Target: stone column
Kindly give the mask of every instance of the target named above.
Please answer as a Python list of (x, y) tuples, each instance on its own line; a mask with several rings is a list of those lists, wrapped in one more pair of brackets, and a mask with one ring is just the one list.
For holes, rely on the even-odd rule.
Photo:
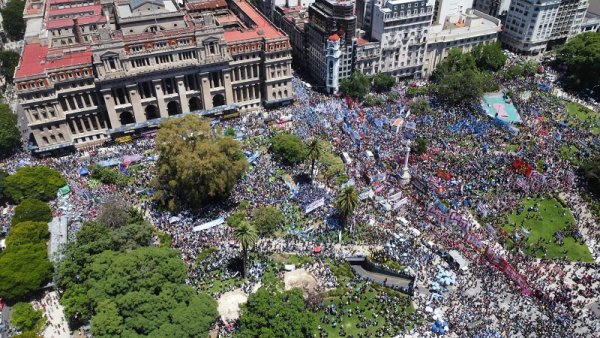
[(114, 98), (113, 98), (111, 89), (102, 89), (101, 91), (104, 99), (108, 117), (109, 117), (111, 128), (117, 128), (121, 126), (120, 120), (118, 115), (115, 109), (115, 103)]
[(223, 84), (225, 88), (225, 103), (228, 104), (234, 104), (233, 95), (231, 81), (231, 79), (230, 70), (223, 70), (223, 78), (224, 82)]
[(164, 99), (164, 95), (162, 87), (162, 80), (158, 79), (152, 81), (155, 89), (158, 107), (160, 115), (160, 116), (164, 118), (169, 116), (168, 113), (167, 107)]
[(176, 82), (177, 86), (177, 91), (179, 95), (180, 105), (182, 113), (189, 113), (190, 111), (189, 104), (186, 95), (187, 90), (185, 86), (184, 80), (184, 76), (180, 75), (175, 77)]
[(127, 84), (126, 87), (131, 103), (136, 122), (137, 123), (141, 123), (147, 121), (144, 110), (141, 104), (141, 98), (137, 90), (137, 84)]
[(208, 73), (202, 73), (201, 75), (200, 73), (201, 81), (201, 86), (204, 104), (204, 109), (208, 110), (213, 108), (213, 104), (212, 96), (210, 92), (210, 80), (209, 78), (210, 74)]

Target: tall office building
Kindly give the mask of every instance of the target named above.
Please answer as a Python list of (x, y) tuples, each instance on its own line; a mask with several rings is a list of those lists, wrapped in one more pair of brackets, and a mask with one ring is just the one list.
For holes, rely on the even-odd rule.
[(350, 76), (353, 71), (353, 53), (356, 42), (356, 17), (354, 13), (354, 2), (346, 0), (318, 0), (309, 7), (309, 22), (305, 25), (306, 43), (306, 54), (310, 73), (318, 87), (322, 87), (327, 93), (335, 93), (339, 88), (339, 81)]
[(444, 24), (447, 17), (452, 16), (456, 16), (465, 13), (467, 9), (471, 9), (473, 6), (473, 0), (435, 0), (434, 8), (434, 12), (432, 22), (433, 25), (440, 24)]
[(148, 127), (155, 126), (164, 118), (183, 113), (218, 114), (224, 111), (248, 111), (264, 106), (275, 106), (290, 103), (293, 97), (291, 82), (291, 48), (287, 36), (273, 25), (246, 1), (222, 0), (187, 1), (183, 9), (171, 0), (29, 0), (25, 6), (26, 30), (24, 47), (14, 80), (21, 106), (31, 132), (31, 149), (35, 152), (77, 148), (97, 144), (126, 133), (139, 132)]
[(546, 51), (551, 45), (561, 43), (580, 32), (581, 25), (585, 16), (588, 4), (587, 0), (512, 0), (506, 17), (502, 41), (509, 49), (521, 54), (536, 56)]
[(505, 17), (510, 6), (511, 0), (474, 0), (473, 8), (483, 13), (496, 17), (501, 18)]
[(374, 4), (370, 27), (366, 27), (367, 31), (365, 33), (368, 39), (359, 39), (356, 54), (356, 63), (355, 68), (367, 74), (374, 74), (382, 72), (399, 77), (419, 77), (422, 71), (427, 42), (427, 37), (433, 14), (433, 5), (426, 0), (389, 0)]

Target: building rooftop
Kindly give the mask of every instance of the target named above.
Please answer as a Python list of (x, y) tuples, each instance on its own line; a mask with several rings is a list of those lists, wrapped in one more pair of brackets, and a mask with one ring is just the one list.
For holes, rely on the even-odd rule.
[(245, 1), (235, 1), (236, 4), (255, 25), (248, 30), (241, 31), (239, 30), (224, 31), (224, 38), (226, 42), (234, 42), (242, 40), (247, 40), (257, 38), (273, 39), (286, 37), (284, 33), (278, 29), (262, 15), (249, 3)]
[(428, 42), (432, 43), (455, 40), (492, 32), (499, 32), (501, 28), (501, 24), (500, 20), (475, 10), (470, 10), (465, 14), (451, 16), (447, 17), (443, 25), (431, 25), (428, 36)]
[(48, 46), (44, 46), (39, 43), (26, 43), (21, 57), (21, 62), (16, 70), (15, 77), (18, 78), (31, 77), (44, 74), (47, 69), (66, 67), (78, 65), (91, 64), (92, 57), (92, 53), (89, 48), (79, 51), (71, 52), (67, 49), (57, 49), (49, 50)]

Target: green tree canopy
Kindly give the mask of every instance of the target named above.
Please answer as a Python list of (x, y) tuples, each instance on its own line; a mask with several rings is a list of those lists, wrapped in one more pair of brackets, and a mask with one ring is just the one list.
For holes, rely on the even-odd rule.
[(13, 311), (11, 314), (11, 324), (21, 331), (34, 331), (40, 328), (38, 326), (42, 318), (42, 310), (35, 310), (30, 303), (21, 302), (14, 304)]
[(428, 145), (428, 140), (424, 138), (417, 138), (415, 144), (415, 152), (418, 156), (419, 155), (427, 153)]
[(217, 318), (216, 301), (204, 294), (197, 295), (193, 288), (184, 284), (187, 273), (187, 267), (182, 261), (178, 251), (166, 248), (145, 247), (123, 252), (105, 251), (92, 257), (91, 261), (81, 270), (75, 284), (68, 287), (61, 301), (65, 308), (65, 314), (74, 323), (80, 323), (91, 318), (92, 332), (96, 337), (127, 336), (146, 336), (159, 337), (164, 330), (183, 332), (182, 337), (195, 337), (206, 336), (211, 325)]
[(338, 212), (341, 217), (343, 222), (346, 223), (349, 217), (351, 217), (355, 210), (358, 206), (359, 202), (358, 194), (353, 186), (348, 186), (342, 190), (340, 194), (336, 197), (336, 204)]
[(375, 91), (380, 93), (389, 91), (395, 84), (397, 79), (393, 76), (385, 73), (377, 73), (373, 78), (373, 88)]
[(476, 61), (472, 54), (468, 53), (463, 53), (461, 49), (454, 48), (449, 51), (447, 56), (440, 62), (432, 74), (431, 77), (432, 80), (437, 83), (449, 75), (457, 73), (461, 73), (465, 71), (470, 70), (474, 71), (477, 70)]
[(0, 200), (1, 202), (4, 198), (4, 194), (5, 180), (9, 175), (4, 171), (0, 170)]
[(3, 24), (4, 29), (8, 36), (11, 40), (16, 41), (20, 40), (23, 38), (26, 26), (23, 18), (23, 14), (25, 5), (25, 0), (9, 0), (6, 4), (5, 8), (0, 11), (2, 15), (3, 20)]
[(586, 179), (587, 183), (588, 190), (598, 197), (600, 197), (600, 156), (596, 156), (586, 161), (581, 165), (581, 169), (583, 173), (584, 178)]
[(6, 77), (7, 81), (12, 82), (15, 70), (18, 64), (20, 57), (19, 53), (8, 50), (0, 51), (0, 62), (1, 66), (0, 70), (2, 74)]
[(288, 133), (279, 133), (271, 138), (271, 150), (275, 155), (276, 157), (285, 162), (291, 164), (296, 164), (305, 160), (307, 156), (307, 149), (305, 144), (298, 136)]
[(0, 104), (0, 158), (4, 158), (10, 155), (17, 149), (21, 142), (21, 135), (17, 126), (17, 116), (13, 113), (8, 105), (4, 104)]
[(246, 170), (248, 166), (246, 158), (240, 149), (240, 144), (232, 138), (211, 130), (209, 120), (200, 118), (196, 115), (188, 115), (181, 118), (170, 119), (161, 124), (156, 139), (157, 150), (160, 156), (157, 163), (158, 173), (156, 185), (157, 191), (155, 195), (159, 203), (166, 206), (170, 209), (176, 209), (184, 205), (196, 209), (211, 202), (228, 197), (231, 190), (236, 182)]
[(454, 72), (446, 75), (434, 86), (435, 90), (440, 98), (450, 103), (457, 104), (464, 102), (472, 102), (478, 100), (485, 92), (497, 90), (498, 89), (497, 85), (493, 82), (493, 78), (491, 74), (478, 71), (479, 70), (467, 69), (468, 70)]
[(66, 183), (65, 179), (61, 176), (59, 172), (48, 167), (44, 166), (29, 166), (18, 169), (16, 173), (6, 178), (5, 183), (5, 192), (14, 202), (19, 202), (27, 198), (35, 198), (44, 201), (49, 201), (55, 198), (59, 188), (63, 187)]
[(6, 239), (7, 246), (17, 246), (27, 244), (31, 244), (42, 243), (46, 241), (49, 236), (48, 224), (45, 222), (36, 222), (29, 221), (25, 222), (19, 223), (12, 227)]
[(433, 111), (428, 101), (424, 99), (420, 98), (417, 98), (410, 101), (409, 106), (410, 112), (415, 115), (429, 115), (433, 113)]
[(44, 242), (33, 244), (23, 244), (16, 246), (8, 246), (0, 256), (0, 298), (10, 299), (12, 300), (22, 298), (36, 291), (46, 282), (50, 279), (52, 272), (52, 265), (48, 260), (46, 243)]
[(247, 259), (248, 249), (256, 242), (258, 237), (256, 229), (253, 225), (246, 221), (242, 221), (234, 230), (234, 237), (240, 244), (242, 248), (243, 272), (244, 278), (247, 274)]
[(317, 325), (317, 319), (315, 314), (306, 308), (301, 289), (297, 289), (281, 292), (274, 289), (269, 289), (262, 287), (257, 292), (250, 295), (246, 304), (242, 306), (240, 318), (240, 330), (237, 337), (270, 337), (304, 338), (313, 337), (314, 331)]
[(313, 138), (307, 143), (306, 148), (307, 159), (311, 162), (311, 177), (314, 178), (314, 170), (316, 162), (321, 160), (323, 153), (324, 149), (323, 142), (317, 138)]
[(474, 56), (477, 67), (481, 70), (491, 71), (494, 72), (499, 70), (503, 67), (505, 63), (507, 58), (503, 51), (499, 42), (496, 43), (482, 44), (475, 46), (471, 52)]
[(52, 213), (49, 205), (45, 202), (32, 198), (27, 198), (17, 205), (13, 218), (11, 220), (12, 225), (27, 221), (42, 222), (49, 223), (52, 219)]
[(255, 225), (259, 234), (263, 236), (268, 236), (272, 235), (284, 225), (285, 218), (281, 210), (274, 207), (268, 206), (256, 209), (253, 214), (253, 222)]
[(355, 98), (362, 99), (369, 93), (371, 86), (371, 81), (370, 77), (366, 75), (359, 71), (355, 71), (350, 78), (344, 79), (340, 82), (340, 89), (341, 93), (345, 96), (349, 96)]
[(557, 50), (556, 57), (556, 63), (566, 66), (566, 83), (570, 89), (581, 90), (588, 89), (593, 90), (597, 99), (600, 99), (600, 77), (597, 75), (600, 74), (600, 32), (587, 32), (576, 36)]

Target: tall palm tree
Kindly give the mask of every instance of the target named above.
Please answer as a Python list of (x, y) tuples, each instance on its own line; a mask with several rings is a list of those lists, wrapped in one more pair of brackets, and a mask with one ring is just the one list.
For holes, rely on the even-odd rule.
[(248, 248), (254, 244), (258, 238), (256, 228), (247, 221), (242, 221), (239, 226), (234, 229), (234, 238), (240, 243), (242, 247), (243, 261), (243, 275), (245, 279), (247, 272), (247, 258)]
[(353, 186), (348, 186), (337, 196), (336, 201), (336, 205), (339, 213), (342, 217), (343, 224), (345, 225), (349, 217), (353, 214), (359, 203), (358, 194)]
[(323, 152), (323, 147), (321, 141), (317, 138), (313, 138), (308, 142), (307, 147), (307, 157), (311, 162), (311, 178), (315, 179), (314, 178), (314, 170), (315, 162), (321, 160), (321, 159)]

